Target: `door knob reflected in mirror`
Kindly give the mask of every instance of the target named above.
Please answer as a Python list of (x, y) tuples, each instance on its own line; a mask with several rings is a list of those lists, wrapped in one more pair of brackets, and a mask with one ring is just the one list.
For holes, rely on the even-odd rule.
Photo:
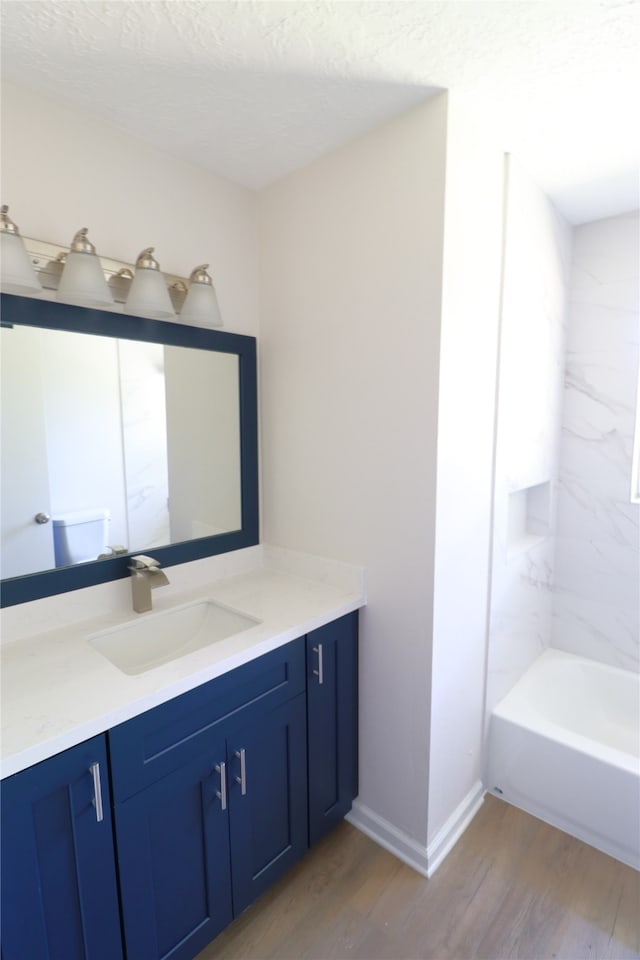
[(50, 515), (42, 512), (40, 512), (35, 515), (34, 519), (37, 524), (46, 524), (51, 520)]

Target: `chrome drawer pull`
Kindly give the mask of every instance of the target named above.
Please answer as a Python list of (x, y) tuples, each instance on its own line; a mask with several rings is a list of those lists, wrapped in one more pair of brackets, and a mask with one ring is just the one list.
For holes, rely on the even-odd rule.
[(323, 647), (322, 643), (317, 644), (319, 645), (313, 647), (313, 652), (318, 653), (318, 669), (313, 669), (313, 674), (317, 676), (319, 685), (323, 685)]
[(226, 773), (226, 762), (221, 762), (220, 764), (216, 764), (214, 770), (220, 774), (220, 790), (216, 791), (216, 797), (220, 800), (221, 808), (223, 811), (227, 809), (227, 796)]
[(93, 779), (93, 783), (94, 797), (91, 804), (95, 807), (97, 822), (102, 822), (104, 818), (103, 810), (101, 784), (100, 773), (100, 766), (98, 762), (95, 762), (90, 765), (89, 770)]
[(240, 750), (235, 752), (235, 756), (240, 760), (240, 776), (235, 776), (235, 781), (241, 785), (241, 794), (242, 796), (246, 795), (246, 765), (245, 748), (241, 748)]

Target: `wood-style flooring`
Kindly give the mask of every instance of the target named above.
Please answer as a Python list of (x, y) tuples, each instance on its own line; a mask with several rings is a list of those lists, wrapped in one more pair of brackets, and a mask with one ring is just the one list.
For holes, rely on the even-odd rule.
[(489, 795), (475, 819), (432, 878), (425, 879), (345, 822), (313, 849), (307, 856), (199, 954), (197, 960), (318, 960), (462, 960), (516, 958), (527, 960), (638, 960), (640, 956), (640, 873)]

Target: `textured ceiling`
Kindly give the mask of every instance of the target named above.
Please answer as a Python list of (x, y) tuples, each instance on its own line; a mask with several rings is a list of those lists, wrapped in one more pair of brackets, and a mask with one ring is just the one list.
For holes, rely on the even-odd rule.
[(516, 154), (570, 220), (577, 223), (638, 206), (640, 55), (640, 6), (636, 0), (500, 2), (349, 2), (168, 1), (99, 2), (3, 0), (2, 13), (2, 74), (16, 83), (92, 111), (115, 126), (250, 187), (259, 188), (444, 88), (463, 94), (473, 110), (491, 129), (503, 148)]

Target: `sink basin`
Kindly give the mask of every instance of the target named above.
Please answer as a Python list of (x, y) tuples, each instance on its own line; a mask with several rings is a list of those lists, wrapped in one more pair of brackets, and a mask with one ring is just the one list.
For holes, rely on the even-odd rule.
[(262, 621), (210, 601), (205, 600), (144, 617), (140, 620), (96, 634), (87, 639), (90, 644), (124, 674), (137, 675), (177, 659), (248, 629)]

